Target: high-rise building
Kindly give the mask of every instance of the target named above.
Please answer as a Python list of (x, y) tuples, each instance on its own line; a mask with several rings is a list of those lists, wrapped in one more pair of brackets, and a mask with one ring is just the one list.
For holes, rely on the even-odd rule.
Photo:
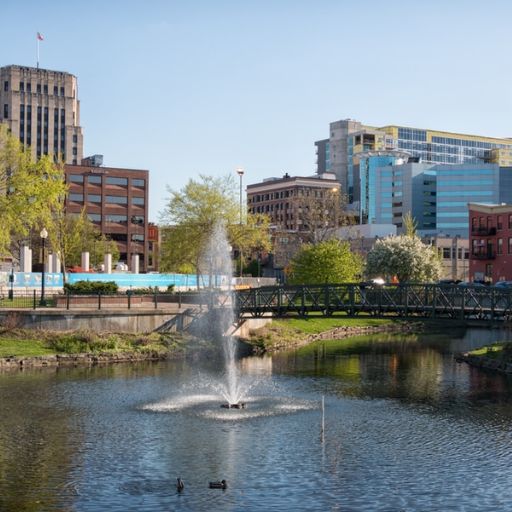
[(350, 119), (330, 123), (330, 138), (315, 142), (317, 153), (317, 173), (334, 172), (343, 189), (347, 193), (351, 202), (358, 202), (357, 177), (360, 155), (370, 151), (383, 151), (396, 150), (406, 152), (410, 156), (423, 163), (456, 165), (467, 164), (496, 163), (501, 167), (512, 166), (512, 138), (497, 138), (391, 125), (380, 127), (372, 127)]
[[(84, 208), (89, 218), (95, 225), (101, 233), (117, 243), (120, 253), (120, 261), (127, 264), (132, 271), (133, 255), (139, 255), (140, 270), (144, 272), (148, 270), (148, 188), (149, 172), (145, 170), (126, 169), (102, 167), (100, 154), (83, 160), (82, 165), (65, 165), (66, 181), (69, 187), (69, 191), (66, 201), (66, 211), (71, 214), (79, 214)], [(95, 264), (100, 262), (91, 262)]]
[(14, 136), (19, 139), (24, 147), (30, 148), (32, 155), (35, 159), (43, 155), (51, 155), (55, 160), (70, 164), (79, 164), (83, 156), (83, 137), (80, 122), (80, 106), (78, 98), (77, 78), (69, 73), (44, 69), (14, 65), (0, 67), (0, 123), (6, 124)]

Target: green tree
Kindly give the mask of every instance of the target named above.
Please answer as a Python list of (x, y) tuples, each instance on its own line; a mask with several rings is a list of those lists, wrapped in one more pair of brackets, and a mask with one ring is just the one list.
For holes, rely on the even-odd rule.
[(377, 241), (367, 256), (367, 273), (369, 277), (384, 277), (389, 279), (396, 275), (400, 282), (426, 282), (438, 280), (441, 273), (441, 262), (435, 248), (425, 244), (416, 236), (401, 235), (388, 237)]
[[(28, 239), (32, 231), (45, 227), (49, 228), (52, 223), (54, 211), (63, 200), (66, 189), (63, 166), (59, 164), (55, 164), (48, 156), (44, 156), (36, 162), (32, 161), (29, 152), (25, 152), (18, 141), (8, 131), (6, 126), (0, 124), (0, 210), (2, 214), (2, 228), (0, 232), (0, 253), (12, 254), (12, 248), (17, 246), (20, 240)], [(17, 258), (17, 253), (12, 255)]]
[(92, 264), (96, 264), (102, 261), (104, 254), (110, 252), (114, 262), (119, 258), (119, 250), (115, 242), (107, 239), (89, 219), (84, 208), (79, 215), (66, 213), (62, 203), (55, 209), (52, 222), (49, 230), (49, 235), (50, 247), (59, 254), (64, 269), (73, 266), (79, 266), (81, 263), (81, 253), (87, 251), (90, 253), (90, 260)]
[(210, 273), (206, 261), (202, 257), (206, 250), (210, 239), (217, 225), (221, 222), (225, 226), (229, 242), (233, 247), (245, 254), (257, 250), (265, 250), (269, 249), (268, 219), (264, 216), (247, 214), (240, 224), (240, 208), (235, 181), (232, 176), (216, 177), (201, 175), (199, 180), (191, 179), (182, 190), (176, 191), (168, 188), (170, 195), (167, 206), (160, 216), (164, 234), (161, 251), (161, 269), (165, 271), (183, 271), (183, 269), (193, 269), (198, 275)]
[(312, 284), (335, 283), (352, 282), (359, 278), (362, 268), (362, 262), (359, 256), (351, 251), (349, 242), (332, 239), (315, 244), (306, 244), (302, 245), (297, 254), (292, 258), (288, 270), (288, 281), (292, 284)]

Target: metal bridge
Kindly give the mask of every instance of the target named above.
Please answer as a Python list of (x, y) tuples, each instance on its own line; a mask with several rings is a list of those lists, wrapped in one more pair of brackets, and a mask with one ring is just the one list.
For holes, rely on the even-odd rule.
[(487, 287), (423, 284), (411, 284), (391, 286), (366, 286), (358, 284), (336, 284), (338, 285), (288, 286), (264, 287), (237, 291), (235, 298), (235, 309), (240, 317), (257, 317), (270, 314), (274, 316), (286, 316), (293, 315), (306, 316), (312, 313), (318, 313), (327, 316), (340, 312), (352, 317), (362, 313), (378, 317), (385, 316), (440, 318), (498, 320), (512, 320), (512, 290)]

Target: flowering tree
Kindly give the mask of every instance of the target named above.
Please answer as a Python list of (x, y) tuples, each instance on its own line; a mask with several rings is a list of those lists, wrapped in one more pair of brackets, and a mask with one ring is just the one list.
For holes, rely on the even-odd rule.
[(390, 278), (397, 275), (399, 282), (425, 282), (437, 280), (441, 274), (441, 263), (437, 251), (432, 247), (423, 243), (418, 236), (400, 235), (402, 236), (391, 236), (377, 241), (367, 257), (367, 273), (370, 278), (378, 276)]
[(288, 281), (292, 284), (312, 284), (337, 283), (350, 282), (355, 280), (359, 277), (362, 267), (362, 263), (359, 256), (351, 251), (348, 242), (342, 242), (334, 239), (314, 244), (304, 244), (292, 260), (288, 270)]

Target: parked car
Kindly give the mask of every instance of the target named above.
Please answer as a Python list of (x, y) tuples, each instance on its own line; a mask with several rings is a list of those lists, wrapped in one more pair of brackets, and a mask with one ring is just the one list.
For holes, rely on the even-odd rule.
[(479, 282), (459, 282), (458, 285), (460, 287), (486, 287), (487, 285), (483, 283)]
[(496, 288), (505, 289), (512, 289), (512, 281), (499, 281), (494, 284), (495, 289)]
[(440, 279), (437, 284), (442, 285), (457, 285), (461, 283), (461, 280), (447, 279)]

